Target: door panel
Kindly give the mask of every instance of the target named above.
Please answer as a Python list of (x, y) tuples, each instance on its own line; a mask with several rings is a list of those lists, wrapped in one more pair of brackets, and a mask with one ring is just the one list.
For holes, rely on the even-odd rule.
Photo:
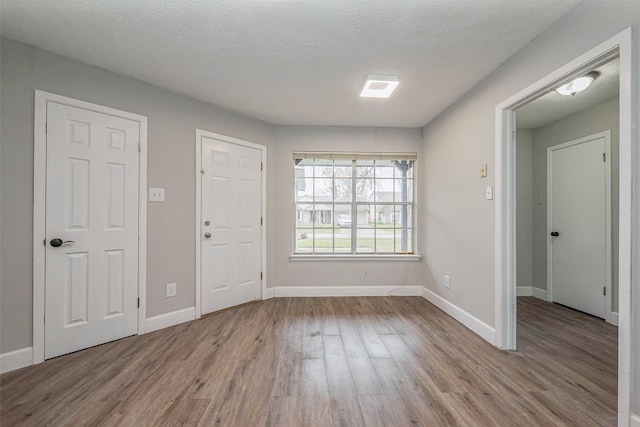
[(201, 215), (202, 219), (201, 268), (202, 298), (202, 314), (208, 313), (254, 300), (259, 299), (261, 294), (261, 195), (262, 182), (261, 163), (261, 154), (259, 150), (202, 136), (201, 143), (202, 174)]
[(607, 282), (606, 223), (607, 169), (602, 157), (606, 150), (604, 136), (559, 148), (552, 147), (549, 152), (551, 177), (550, 188), (550, 217), (549, 232), (557, 232), (559, 236), (551, 237), (551, 276), (553, 301), (602, 318), (606, 315), (605, 297), (603, 290)]
[[(135, 334), (137, 329), (138, 209), (138, 146), (140, 135), (139, 123), (117, 117), (51, 102), (47, 103), (47, 152), (45, 297), (45, 359)], [(58, 247), (52, 246), (50, 242), (54, 237), (70, 242)]]

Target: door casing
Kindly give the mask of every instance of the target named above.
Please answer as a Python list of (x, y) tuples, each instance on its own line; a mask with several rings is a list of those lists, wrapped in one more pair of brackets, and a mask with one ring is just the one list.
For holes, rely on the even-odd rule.
[(140, 126), (139, 170), (138, 185), (138, 296), (140, 300), (140, 305), (138, 311), (138, 334), (146, 333), (146, 253), (147, 217), (147, 117), (83, 101), (42, 91), (37, 89), (35, 93), (34, 116), (34, 197), (33, 230), (33, 328), (32, 364), (36, 364), (44, 361), (45, 330), (44, 326), (45, 302), (45, 266), (46, 248), (45, 244), (46, 232), (45, 226), (46, 218), (46, 186), (47, 148), (46, 143), (47, 103), (51, 102), (122, 118), (138, 122)]
[(605, 299), (605, 321), (612, 324), (612, 311), (611, 307), (612, 283), (611, 234), (611, 131), (607, 130), (602, 132), (553, 146), (547, 148), (547, 250), (547, 300), (553, 303), (553, 276), (552, 272), (553, 260), (553, 239), (550, 235), (552, 228), (553, 199), (552, 194), (552, 154), (554, 151), (597, 139), (604, 138), (605, 166), (605, 240), (605, 286), (606, 290)]
[(196, 313), (196, 318), (202, 317), (202, 298), (201, 294), (202, 288), (201, 259), (202, 255), (201, 240), (199, 237), (203, 234), (202, 225), (202, 160), (201, 156), (202, 150), (202, 138), (205, 137), (258, 150), (260, 150), (263, 175), (261, 186), (261, 215), (263, 219), (263, 224), (261, 228), (261, 270), (263, 273), (261, 285), (261, 299), (265, 300), (267, 295), (266, 288), (267, 281), (266, 248), (266, 184), (267, 166), (266, 162), (267, 148), (261, 145), (235, 138), (199, 129), (196, 129), (196, 139), (195, 143), (196, 161), (195, 179), (196, 183), (196, 210), (195, 227), (196, 237), (195, 241), (196, 257), (196, 287), (195, 291), (196, 299), (195, 303)]

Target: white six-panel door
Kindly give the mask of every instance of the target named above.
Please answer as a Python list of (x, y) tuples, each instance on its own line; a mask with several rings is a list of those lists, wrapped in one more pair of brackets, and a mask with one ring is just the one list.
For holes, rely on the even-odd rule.
[(262, 155), (260, 150), (204, 136), (201, 139), (201, 234), (201, 285), (202, 315), (257, 299), (261, 297), (261, 285), (262, 245), (261, 241), (262, 181), (261, 163)]
[[(138, 261), (138, 146), (140, 139), (140, 123), (122, 118), (48, 101), (47, 105), (46, 206), (45, 301), (45, 358), (53, 357), (137, 333)], [(60, 247), (54, 239), (65, 241)]]
[(607, 300), (606, 289), (610, 288), (610, 181), (609, 136), (605, 133), (548, 148), (548, 198), (549, 286), (553, 301), (602, 318), (607, 317)]

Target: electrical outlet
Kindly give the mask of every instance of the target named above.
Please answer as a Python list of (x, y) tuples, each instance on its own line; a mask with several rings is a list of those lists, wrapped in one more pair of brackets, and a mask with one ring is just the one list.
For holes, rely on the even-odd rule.
[(175, 283), (170, 283), (166, 285), (166, 296), (167, 298), (171, 297), (175, 297), (177, 292), (177, 284)]
[(449, 289), (450, 287), (450, 276), (446, 275), (444, 277), (444, 284), (445, 288)]
[(486, 189), (485, 196), (486, 200), (493, 200), (494, 195), (493, 188), (492, 186), (487, 186)]
[(164, 202), (165, 200), (165, 189), (163, 188), (151, 188), (150, 186), (149, 191), (149, 201), (152, 202)]

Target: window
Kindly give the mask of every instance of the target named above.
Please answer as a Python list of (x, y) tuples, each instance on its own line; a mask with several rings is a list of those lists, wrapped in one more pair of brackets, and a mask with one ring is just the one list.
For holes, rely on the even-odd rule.
[(321, 153), (294, 153), (294, 197), (295, 221), (294, 254), (370, 254), (414, 254), (415, 187), (414, 182), (415, 154), (369, 154)]

